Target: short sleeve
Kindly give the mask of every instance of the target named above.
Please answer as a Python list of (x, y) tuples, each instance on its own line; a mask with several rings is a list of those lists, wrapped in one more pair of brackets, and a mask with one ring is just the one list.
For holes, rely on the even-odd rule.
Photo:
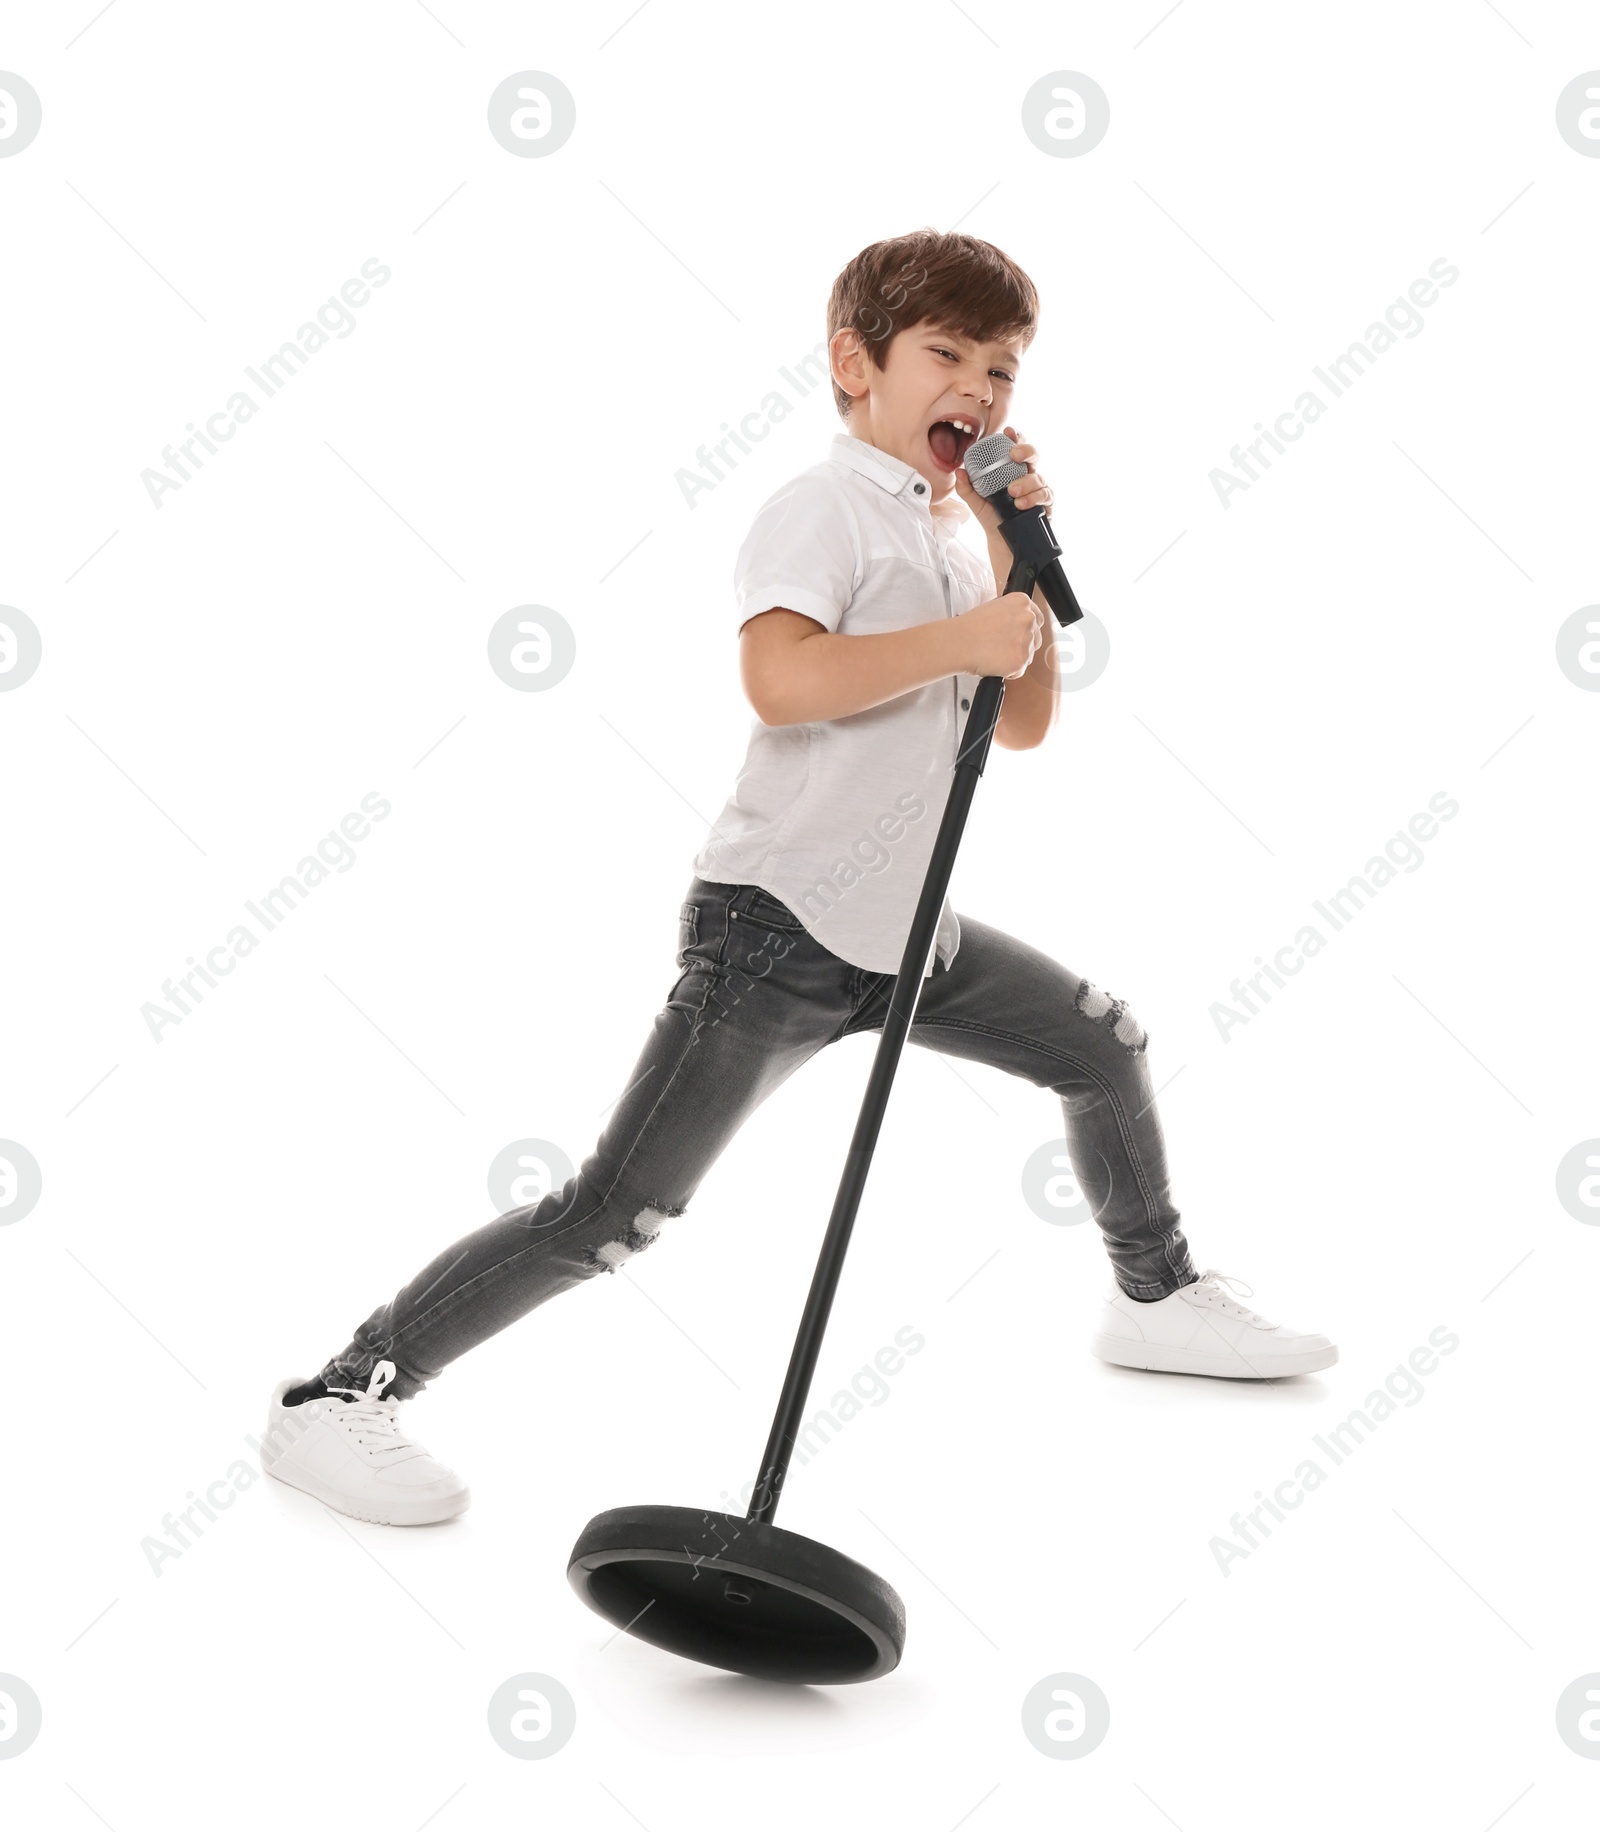
[(843, 615), (861, 582), (860, 555), (854, 520), (843, 494), (828, 477), (805, 473), (775, 493), (757, 513), (735, 561), (736, 631), (753, 617), (769, 609), (786, 608), (814, 619), (830, 632), (837, 632)]

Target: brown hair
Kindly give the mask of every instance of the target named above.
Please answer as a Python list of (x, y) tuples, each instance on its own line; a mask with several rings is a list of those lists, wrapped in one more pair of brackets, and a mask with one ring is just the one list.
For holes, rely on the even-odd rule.
[[(845, 266), (833, 283), (827, 307), (828, 340), (845, 327), (857, 331), (873, 365), (881, 369), (892, 336), (923, 322), (934, 322), (977, 342), (1017, 336), (1026, 345), (1037, 330), (1039, 303), (1035, 287), (1025, 272), (996, 246), (972, 236), (926, 228), (868, 245)], [(834, 399), (841, 418), (847, 418), (851, 398), (834, 382)]]

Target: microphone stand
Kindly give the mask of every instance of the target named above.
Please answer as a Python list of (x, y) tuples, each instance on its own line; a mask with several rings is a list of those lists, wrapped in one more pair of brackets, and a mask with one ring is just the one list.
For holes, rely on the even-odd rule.
[[(977, 781), (982, 773), (1003, 702), (1004, 676), (983, 676), (979, 681), (961, 740), (950, 789), (890, 1000), (861, 1108), (799, 1328), (747, 1516), (750, 1523), (771, 1523), (786, 1476), (847, 1248), (902, 1049), (914, 1017), (937, 924)], [(1062, 627), (1083, 615), (1057, 559), (1061, 553), (1041, 509), (1002, 518), (1000, 532), (1014, 556), (1005, 591), (1031, 594), (1037, 582)]]

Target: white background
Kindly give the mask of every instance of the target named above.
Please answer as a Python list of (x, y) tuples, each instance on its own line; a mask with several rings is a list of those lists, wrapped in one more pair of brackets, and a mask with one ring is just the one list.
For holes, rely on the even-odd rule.
[[(0, 1663), (42, 1698), (43, 1735), (0, 1773), (0, 1800), (17, 1826), (334, 1823), (694, 1827), (758, 1811), (765, 1825), (1320, 1827), (1344, 1826), (1382, 1791), (1386, 1823), (1472, 1828), (1589, 1824), (1600, 1773), (1557, 1737), (1556, 1697), (1600, 1662), (1593, 1573), (1593, 1324), (1600, 1238), (1556, 1201), (1556, 1164), (1600, 1128), (1593, 1067), (1595, 698), (1557, 668), (1556, 632), (1595, 588), (1596, 162), (1557, 135), (1556, 95), (1600, 59), (1592, 9), (1545, 0), (1387, 5), (739, 5), (255, 7), (12, 7), (0, 58), (43, 98), (38, 140), (0, 168), (6, 372), (0, 596), (42, 632), (39, 672), (0, 703), (6, 867), (0, 1129), (43, 1167), (38, 1207), (0, 1234), (9, 1509)], [(821, 1405), (906, 1324), (927, 1345), (790, 1485), (780, 1519), (887, 1576), (911, 1617), (903, 1665), (874, 1685), (798, 1691), (734, 1679), (617, 1637), (567, 1590), (565, 1555), (590, 1514), (633, 1500), (716, 1507), (754, 1473), (876, 1039), (829, 1050), (757, 1112), (650, 1254), (526, 1318), (450, 1368), (405, 1416), (474, 1489), (470, 1513), (434, 1530), (362, 1527), (262, 1478), (157, 1577), (140, 1542), (249, 1450), (275, 1380), (312, 1371), (429, 1258), (492, 1215), (487, 1165), (522, 1137), (585, 1156), (668, 989), (689, 864), (745, 753), (729, 574), (753, 510), (838, 429), (821, 387), (692, 509), (674, 475), (819, 340), (832, 276), (867, 241), (956, 222), (1014, 255), (1044, 299), (1014, 418), (1041, 449), (1077, 593), (1111, 633), (1111, 662), (1038, 751), (990, 755), (951, 896), (1128, 1000), (1147, 1028), (1177, 1197), (1197, 1261), (1248, 1279), (1266, 1313), (1337, 1338), (1335, 1368), (1275, 1387), (1119, 1372), (1085, 1350), (1109, 1269), (1094, 1227), (1048, 1226), (1024, 1201), (1020, 1167), (1061, 1125), (1053, 1095), (913, 1048), (905, 1053), (812, 1397)], [(140, 1011), (372, 790), (393, 804), (356, 856), (158, 1045)], [(1461, 277), (1267, 474), (1223, 508), (1207, 476), (1443, 256)], [(140, 477), (373, 256), (393, 277), (192, 481), (153, 508)], [(1210, 1009), (1443, 790), (1461, 812), (1269, 1007), (1223, 1041)], [(1224, 1576), (1209, 1545), (1440, 1325), (1460, 1346), (1287, 1523)], [(516, 693), (486, 663), (490, 625), (524, 603), (557, 609), (577, 634), (577, 666), (555, 691)], [(490, 1693), (521, 1672), (553, 1675), (577, 1701), (576, 1734), (549, 1760), (512, 1761), (486, 1731)], [(526, 69), (555, 73), (576, 97), (577, 131), (551, 157), (513, 158), (486, 129), (490, 92)], [(1021, 1733), (1023, 1695), (1058, 1671), (1089, 1676), (1110, 1699), (1110, 1734), (1084, 1759), (1048, 1761)], [(1088, 72), (1110, 97), (1110, 132), (1084, 157), (1049, 158), (1021, 130), (1021, 97), (1055, 70)]]

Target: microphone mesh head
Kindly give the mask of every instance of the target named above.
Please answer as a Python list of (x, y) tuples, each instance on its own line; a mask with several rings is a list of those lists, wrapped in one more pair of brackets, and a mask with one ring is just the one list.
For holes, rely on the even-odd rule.
[(995, 433), (974, 441), (965, 454), (964, 465), (973, 487), (986, 499), (1004, 493), (1009, 483), (1026, 474), (1026, 467), (1012, 462), (1009, 455), (1012, 442), (1005, 433)]

